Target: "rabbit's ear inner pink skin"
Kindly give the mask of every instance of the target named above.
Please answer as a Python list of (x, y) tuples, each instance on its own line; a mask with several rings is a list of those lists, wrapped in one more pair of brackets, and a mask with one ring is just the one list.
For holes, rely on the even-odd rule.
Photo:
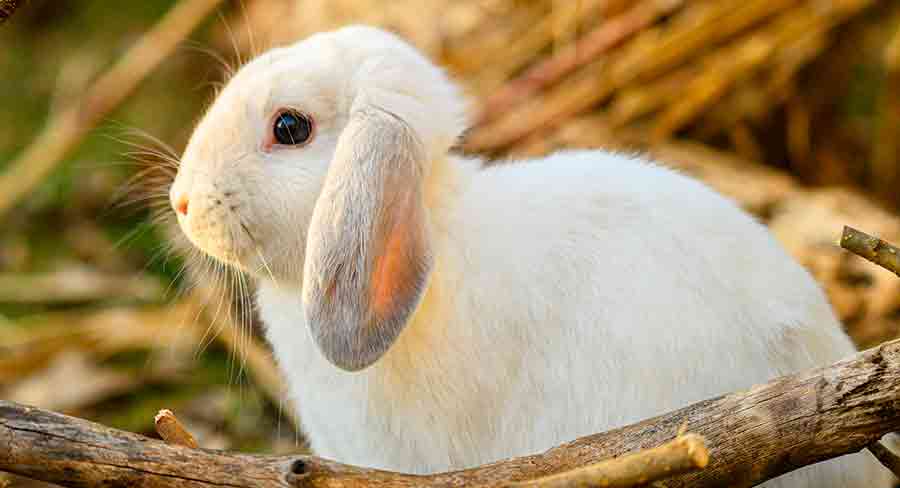
[(321, 193), (316, 203), (308, 233), (303, 283), (303, 303), (311, 331), (320, 349), (329, 361), (346, 371), (356, 371), (371, 365), (387, 351), (402, 331), (423, 295), (433, 263), (428, 235), (422, 188), (425, 152), (422, 142), (408, 125), (394, 114), (371, 105), (355, 109), (339, 140)]

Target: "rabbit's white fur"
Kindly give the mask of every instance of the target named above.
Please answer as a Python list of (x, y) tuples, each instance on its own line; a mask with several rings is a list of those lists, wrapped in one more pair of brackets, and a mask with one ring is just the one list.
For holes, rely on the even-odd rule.
[[(462, 101), (444, 74), (397, 37), (376, 29), (356, 26), (316, 35), (287, 48), (273, 50), (248, 64), (232, 79), (195, 130), (171, 195), (190, 195), (190, 213), (179, 220), (187, 236), (205, 252), (255, 275), (259, 281), (258, 306), (312, 448), (318, 454), (348, 463), (418, 473), (461, 468), (540, 451), (585, 435), (603, 431), (788, 373), (837, 360), (855, 351), (818, 286), (757, 222), (702, 184), (639, 158), (596, 151), (569, 151), (542, 159), (484, 168), (476, 161), (449, 156), (446, 152), (464, 128)], [(345, 364), (344, 352), (322, 354), (329, 346), (311, 332), (304, 306), (333, 296), (304, 291), (304, 260), (322, 232), (335, 232), (331, 219), (308, 231), (324, 185), (342, 132), (361, 106), (381, 109), (404, 122), (422, 145), (421, 182), (428, 250), (421, 253), (427, 280), (401, 324), (389, 350), (370, 349), (377, 361)], [(862, 452), (797, 471), (765, 484), (769, 487), (888, 487), (884, 470)], [(271, 127), (272, 113), (282, 107), (296, 107), (316, 118), (315, 139), (305, 147), (267, 150), (261, 145)], [(356, 142), (372, 147), (385, 141), (372, 138)], [(327, 309), (321, 327), (332, 331)], [(329, 269), (306, 266), (306, 273)]]

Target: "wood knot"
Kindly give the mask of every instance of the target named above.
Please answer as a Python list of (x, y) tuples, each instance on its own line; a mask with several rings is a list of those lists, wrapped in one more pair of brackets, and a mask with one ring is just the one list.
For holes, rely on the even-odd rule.
[(301, 459), (297, 459), (291, 464), (290, 469), (291, 474), (296, 475), (302, 475), (307, 473), (308, 469), (306, 462)]

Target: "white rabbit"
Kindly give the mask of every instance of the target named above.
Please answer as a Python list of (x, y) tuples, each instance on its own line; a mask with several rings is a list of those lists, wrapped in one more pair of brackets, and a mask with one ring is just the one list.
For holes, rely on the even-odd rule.
[[(197, 248), (256, 277), (259, 287), (257, 304), (312, 448), (318, 454), (347, 463), (417, 473), (456, 469), (541, 451), (588, 434), (600, 432), (794, 371), (835, 361), (855, 351), (811, 275), (789, 257), (761, 225), (702, 184), (639, 158), (596, 151), (567, 151), (543, 159), (491, 167), (447, 153), (465, 128), (463, 100), (445, 74), (400, 38), (372, 27), (350, 26), (268, 52), (239, 69), (195, 129), (170, 194), (184, 232)], [(768, 487), (888, 487), (885, 471), (863, 452), (809, 467), (769, 482)]]

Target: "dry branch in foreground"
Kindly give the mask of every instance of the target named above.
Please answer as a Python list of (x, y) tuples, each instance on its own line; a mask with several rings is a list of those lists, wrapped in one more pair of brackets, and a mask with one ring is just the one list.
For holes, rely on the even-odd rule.
[(702, 488), (732, 486), (752, 486), (798, 468), (863, 449), (887, 433), (900, 430), (900, 399), (895, 393), (900, 382), (900, 339), (879, 346), (829, 366), (779, 378), (766, 384), (705, 401), (606, 433), (591, 435), (535, 455), (511, 459), (466, 470), (423, 476), (417, 476), (356, 467), (312, 456), (256, 456), (175, 446), (71, 417), (7, 402), (0, 402), (0, 470), (70, 486), (116, 485), (167, 488), (225, 486), (343, 488), (385, 487), (498, 487), (569, 471), (670, 441), (683, 425), (705, 439), (711, 460), (704, 470), (670, 477), (665, 486)]
[(655, 448), (644, 450), (573, 470), (523, 482), (511, 483), (507, 488), (558, 488), (591, 486), (623, 488), (637, 486), (644, 486), (650, 482), (705, 468), (709, 462), (709, 454), (702, 437), (695, 434), (687, 434), (678, 437), (674, 440)]
[(878, 238), (852, 228), (848, 226), (845, 226), (841, 240), (841, 246), (846, 249), (900, 276), (900, 248), (894, 246)]
[[(602, 461), (588, 466), (557, 474), (522, 482), (510, 483), (507, 488), (528, 488), (532, 487), (553, 488), (563, 488), (571, 486), (599, 486), (607, 488), (629, 488), (668, 478), (675, 475), (702, 469), (709, 463), (709, 454), (702, 437), (695, 434), (679, 434), (676, 439), (658, 447)], [(159, 412), (155, 418), (156, 430), (167, 444), (194, 448), (198, 446), (192, 435), (187, 431), (170, 410), (164, 409)]]

